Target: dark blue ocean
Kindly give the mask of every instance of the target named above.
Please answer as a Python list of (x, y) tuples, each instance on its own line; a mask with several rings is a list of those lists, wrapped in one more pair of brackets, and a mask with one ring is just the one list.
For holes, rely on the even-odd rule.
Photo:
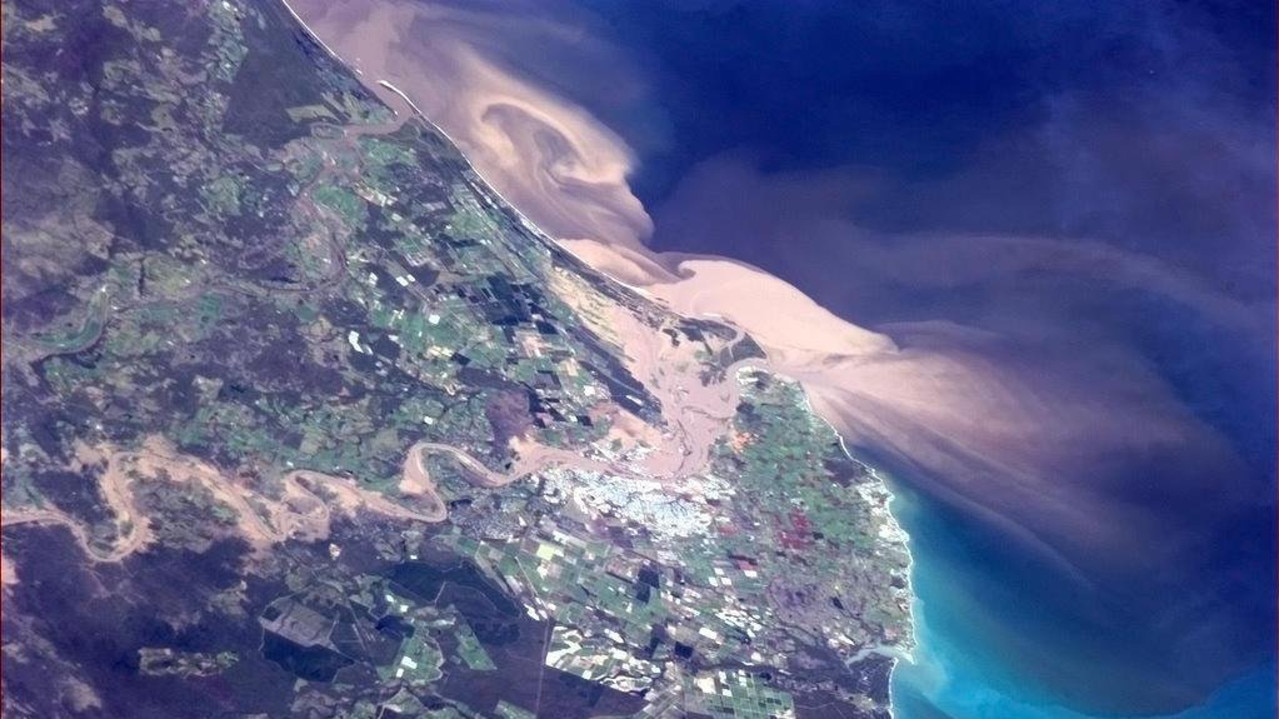
[[(1174, 717), (1181, 719), (1258, 719), (1275, 715), (1275, 19), (1273, 3), (1147, 0), (954, 3), (916, 0), (840, 3), (809, 0), (578, 0), (547, 12), (622, 51), (627, 76), (643, 78), (643, 93), (616, 92), (609, 64), (577, 62), (573, 45), (538, 54), (512, 39), (509, 66), (581, 104), (628, 141), (641, 161), (631, 183), (657, 224), (651, 243), (656, 250), (722, 255), (764, 267), (855, 324), (888, 332), (903, 322), (948, 322), (1001, 338), (988, 362), (1051, 360), (1053, 380), (1091, 398), (1105, 384), (1121, 414), (1135, 408), (1202, 428), (1212, 439), (1151, 449), (1138, 443), (1081, 443), (1077, 466), (1057, 470), (1077, 501), (1138, 515), (1153, 560), (1143, 566), (1140, 546), (1115, 563), (1106, 545), (1068, 555), (1074, 571), (1049, 563), (972, 508), (999, 498), (981, 495), (982, 477), (927, 476), (906, 458), (871, 444), (860, 448), (896, 477), (896, 511), (912, 542), (919, 650), (894, 676), (899, 719)], [(1158, 407), (1125, 396), (1116, 366), (1161, 389)], [(1041, 238), (1040, 244), (992, 245), (1017, 256), (982, 257), (982, 237)], [(1000, 509), (1034, 533), (1041, 516), (1029, 506)]]

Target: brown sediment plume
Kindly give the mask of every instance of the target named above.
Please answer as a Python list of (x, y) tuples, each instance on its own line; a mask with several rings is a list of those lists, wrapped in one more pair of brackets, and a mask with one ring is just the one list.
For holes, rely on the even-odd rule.
[[(1119, 572), (1151, 563), (1174, 562), (1197, 549), (1167, 537), (1156, 517), (1134, 504), (1105, 501), (1116, 479), (1105, 459), (1133, 452), (1178, 454), (1190, 463), (1164, 477), (1169, 492), (1196, 493), (1195, 473), (1214, 468), (1219, 472), (1243, 471), (1224, 442), (1172, 398), (1156, 379), (1119, 362), (1109, 378), (1089, 378), (1097, 385), (1086, 389), (1071, 380), (1069, 362), (1060, 358), (1018, 362), (982, 333), (938, 322), (903, 328), (909, 347), (839, 319), (781, 280), (739, 263), (695, 257), (677, 263), (678, 282), (651, 281), (642, 289), (683, 315), (721, 318), (745, 329), (767, 350), (769, 367), (801, 382), (814, 408), (854, 444), (872, 446), (922, 471), (913, 480), (931, 495), (958, 506), (1018, 540), (1084, 586), (1092, 583), (1075, 565), (1086, 556), (1094, 572), (1100, 564)], [(1204, 512), (1223, 516), (1246, 499), (1227, 487), (1202, 497)], [(587, 257), (597, 268), (610, 268), (607, 247), (595, 243)]]
[(652, 223), (626, 182), (636, 160), (618, 136), (581, 109), (496, 66), (477, 50), (467, 28), (484, 19), (467, 10), (403, 1), (350, 4), (298, 0), (289, 4), (308, 26), (372, 85), (385, 80), (404, 92), (437, 126), (442, 127), (494, 187), (554, 237), (601, 237), (638, 244), (651, 235)]
[[(136, 502), (135, 484), (141, 480), (196, 485), (209, 492), (216, 503), (234, 513), (236, 529), (258, 553), (287, 540), (311, 541), (328, 538), (334, 510), (345, 515), (365, 511), (404, 521), (438, 522), (444, 520), (447, 510), (428, 484), (421, 492), (406, 493), (407, 504), (393, 501), (374, 491), (359, 487), (351, 480), (302, 469), (282, 476), (278, 492), (271, 495), (251, 487), (198, 458), (181, 453), (164, 439), (153, 435), (135, 449), (125, 450), (107, 445), (93, 447), (77, 442), (73, 470), (99, 469), (98, 484), (116, 527), (115, 538), (108, 548), (99, 548), (82, 522), (55, 508), (6, 507), (2, 523), (4, 527), (26, 524), (55, 524), (67, 527), (86, 554), (99, 562), (119, 562), (154, 545), (156, 538), (149, 515)], [(6, 558), (5, 563), (5, 584), (18, 581)]]
[[(1002, 342), (999, 334), (946, 323), (924, 322), (871, 331), (841, 320), (791, 285), (747, 265), (714, 258), (656, 254), (644, 246), (655, 225), (626, 184), (636, 157), (618, 136), (580, 107), (501, 63), (491, 44), (510, 37), (511, 22), (533, 22), (519, 51), (537, 52), (538, 37), (583, 42), (570, 24), (401, 0), (374, 0), (357, 6), (319, 0), (296, 0), (292, 4), (311, 29), (371, 82), (391, 81), (456, 142), (488, 183), (540, 227), (586, 263), (689, 316), (723, 318), (750, 333), (766, 350), (773, 368), (802, 381), (815, 407), (854, 444), (872, 445), (919, 470), (917, 479), (931, 495), (967, 508), (1028, 543), (1068, 571), (1081, 560), (1117, 571), (1131, 563), (1170, 566), (1198, 550), (1187, 537), (1204, 538), (1251, 499), (1234, 486), (1207, 493), (1196, 476), (1243, 471), (1229, 443), (1179, 402), (1165, 382), (1121, 344), (1092, 346), (1074, 356), (1058, 347), (1039, 352)], [(1014, 281), (1024, 273), (1049, 272), (1087, 277), (1175, 298), (1228, 325), (1247, 312), (1158, 258), (1095, 244), (1017, 237), (918, 237), (895, 242), (857, 242), (846, 257), (865, 279), (934, 289)], [(830, 207), (859, 190), (848, 172), (765, 179), (742, 158), (728, 157), (690, 172), (656, 220), (673, 233), (846, 232), (847, 226), (829, 227)], [(1155, 511), (1138, 501), (1113, 501), (1130, 490), (1124, 460), (1173, 456), (1159, 491), (1176, 501), (1198, 501), (1200, 530), (1166, 541)]]

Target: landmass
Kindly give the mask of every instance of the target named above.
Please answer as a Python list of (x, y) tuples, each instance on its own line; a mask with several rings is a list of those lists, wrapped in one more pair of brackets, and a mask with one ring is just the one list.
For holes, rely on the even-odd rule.
[(307, 33), (283, 3), (47, 3), (4, 1), (3, 224), (3, 708), (9, 716), (884, 717), (890, 713), (889, 672), (912, 647), (906, 539), (890, 514), (885, 480), (853, 455), (751, 335), (732, 323), (685, 316), (595, 271), (533, 227), (486, 185), (450, 141), (409, 106), (374, 92)]

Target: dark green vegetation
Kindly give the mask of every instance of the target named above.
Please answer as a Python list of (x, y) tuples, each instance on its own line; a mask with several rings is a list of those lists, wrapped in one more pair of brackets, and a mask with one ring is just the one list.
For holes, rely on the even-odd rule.
[[(15, 19), (6, 73), (31, 82), (60, 23), (95, 27), (119, 44), (121, 57), (89, 57), (71, 70), (89, 79), (45, 78), (39, 88), (63, 93), (47, 99), (15, 91), (6, 113), (6, 318), (25, 364), (8, 363), (24, 393), (11, 398), (10, 434), (47, 462), (66, 460), (65, 440), (129, 442), (152, 432), (171, 438), (183, 452), (268, 474), (297, 464), (378, 482), (396, 474), (407, 446), (417, 439), (451, 440), (500, 465), (507, 433), (520, 432), (519, 419), (490, 421), (509, 407), (539, 406), (525, 421), (570, 438), (588, 438), (593, 430), (579, 421), (589, 404), (557, 367), (572, 356), (600, 369), (600, 382), (625, 372), (536, 281), (553, 260), (545, 248), (527, 247), (517, 256), (507, 243), (520, 235), (507, 215), (488, 205), (456, 152), (416, 122), (385, 138), (343, 134), (338, 125), (389, 114), (333, 70), (318, 49), (282, 26), (273, 4), (246, 17), (215, 2), (208, 18), (108, 12), (95, 8), (53, 13), (52, 30), (23, 32)], [(521, 343), (524, 334), (536, 336), (543, 350), (530, 357)], [(287, 92), (260, 92), (262, 85), (287, 87)]]
[[(713, 322), (680, 321), (595, 275), (526, 227), (486, 189), (452, 146), (420, 119), (399, 122), (273, 3), (63, 3), (4, 0), (4, 32), (4, 705), (6, 716), (708, 716), (884, 716), (889, 660), (866, 650), (908, 644), (902, 539), (893, 535), (882, 484), (839, 448), (834, 434), (805, 408), (797, 388), (740, 365), (764, 357), (755, 342)], [(551, 290), (556, 272), (580, 277), (598, 300), (706, 350), (700, 381), (741, 384), (741, 404), (704, 477), (685, 487), (561, 466), (500, 488), (482, 487), (451, 459), (433, 455), (425, 462), (450, 518), (439, 525), (364, 511), (352, 522), (306, 503), (340, 496), (288, 485), (294, 469), (326, 473), (360, 492), (384, 494), (413, 517), (416, 500), (397, 491), (409, 447), (422, 442), (446, 445), (501, 473), (515, 460), (510, 439), (610, 458), (610, 426), (621, 414), (666, 433), (661, 401), (627, 370), (624, 355)], [(321, 516), (326, 537), (292, 536), (280, 518)]]
[[(909, 645), (906, 555), (892, 535), (899, 530), (885, 520), (888, 492), (867, 467), (847, 457), (832, 429), (806, 409), (799, 387), (763, 372), (743, 370), (737, 379), (743, 390), (731, 433), (717, 444), (712, 474), (673, 498), (641, 483), (571, 470), (548, 470), (537, 485), (510, 486), (502, 492), (502, 511), (488, 510), (484, 517), (520, 516), (533, 525), (524, 531), (500, 534), (458, 518), (438, 539), (501, 578), (543, 616), (555, 619), (547, 665), (607, 685), (646, 692), (651, 701), (644, 716), (662, 716), (673, 707), (710, 716), (824, 716), (842, 706), (849, 716), (872, 715), (886, 703), (891, 659), (865, 649)], [(494, 493), (456, 485), (466, 501), (480, 506), (492, 502)]]

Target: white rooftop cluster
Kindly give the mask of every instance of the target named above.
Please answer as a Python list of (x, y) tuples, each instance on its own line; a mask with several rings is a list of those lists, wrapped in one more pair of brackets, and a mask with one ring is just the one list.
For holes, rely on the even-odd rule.
[(548, 470), (545, 475), (550, 489), (569, 497), (586, 513), (605, 514), (636, 522), (658, 536), (675, 538), (701, 535), (710, 530), (714, 518), (705, 505), (675, 493), (656, 480), (614, 476), (591, 471), (565, 469)]

